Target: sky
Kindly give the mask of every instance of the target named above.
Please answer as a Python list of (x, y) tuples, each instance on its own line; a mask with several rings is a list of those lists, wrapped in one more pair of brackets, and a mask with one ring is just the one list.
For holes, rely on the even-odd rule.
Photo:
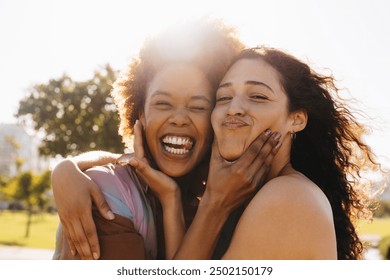
[(384, 166), (390, 166), (390, 102), (389, 92), (390, 56), (388, 52), (390, 48), (390, 2), (375, 0), (335, 0), (319, 1), (299, 0), (295, 1), (269, 0), (210, 1), (200, 0), (193, 1), (109, 0), (1, 0), (0, 7), (0, 123), (14, 123), (19, 100), (25, 96), (32, 85), (45, 82), (59, 77), (66, 73), (75, 80), (82, 80), (91, 78), (94, 71), (108, 63), (116, 69), (123, 69), (131, 57), (137, 53), (145, 38), (185, 19), (207, 16), (220, 19), (237, 28), (238, 36), (249, 46), (263, 44), (282, 49), (309, 63), (314, 69), (322, 73), (332, 73), (337, 80), (337, 85), (350, 97), (356, 101), (350, 103), (351, 107), (359, 109), (367, 116), (360, 119), (372, 128), (372, 134), (365, 139)]

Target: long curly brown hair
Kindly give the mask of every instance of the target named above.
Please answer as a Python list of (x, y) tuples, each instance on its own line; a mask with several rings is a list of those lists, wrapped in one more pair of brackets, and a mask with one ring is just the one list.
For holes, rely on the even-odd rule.
[(340, 95), (333, 76), (322, 75), (314, 71), (306, 64), (294, 57), (280, 50), (264, 47), (244, 50), (234, 61), (245, 58), (258, 58), (263, 60), (273, 67), (279, 74), (281, 83), (288, 97), (289, 112), (305, 109), (309, 118), (306, 128), (297, 134), (291, 149), (291, 163), (294, 168), (305, 175), (320, 187), (330, 202), (332, 209), (337, 241), (338, 259), (362, 259), (363, 245), (357, 234), (354, 224), (357, 218), (370, 215), (372, 211), (368, 202), (367, 187), (360, 184), (361, 178), (361, 171), (376, 170), (380, 168), (369, 146), (363, 142), (362, 136), (367, 133), (366, 127), (359, 123)]
[(133, 59), (126, 70), (116, 81), (113, 86), (112, 96), (119, 112), (120, 120), (119, 134), (123, 136), (123, 142), (128, 146), (132, 137), (134, 124), (144, 109), (144, 105), (147, 89), (149, 84), (155, 75), (165, 67), (174, 63), (188, 63), (197, 67), (205, 73), (215, 91), (235, 56), (245, 47), (243, 45), (236, 36), (235, 29), (224, 24), (221, 21), (204, 18), (198, 20), (186, 22), (175, 27), (168, 29), (156, 36), (148, 39), (140, 51), (138, 56)]

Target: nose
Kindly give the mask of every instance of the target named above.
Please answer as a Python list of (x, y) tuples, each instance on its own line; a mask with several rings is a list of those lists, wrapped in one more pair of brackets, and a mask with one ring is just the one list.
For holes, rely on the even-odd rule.
[(244, 115), (245, 113), (245, 108), (241, 99), (237, 97), (233, 97), (233, 98), (229, 104), (228, 110), (227, 113), (229, 116), (240, 115)]
[(190, 121), (187, 108), (177, 108), (177, 110), (175, 110), (170, 118), (170, 123), (175, 125), (178, 126), (185, 126), (189, 124), (190, 122)]

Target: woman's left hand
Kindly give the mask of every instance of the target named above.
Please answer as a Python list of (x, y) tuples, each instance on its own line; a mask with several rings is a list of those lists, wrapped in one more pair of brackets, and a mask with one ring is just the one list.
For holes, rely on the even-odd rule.
[(117, 161), (119, 164), (124, 165), (128, 164), (135, 168), (137, 173), (141, 178), (152, 190), (156, 194), (162, 205), (166, 203), (170, 203), (171, 199), (176, 198), (179, 193), (180, 195), (180, 189), (176, 182), (171, 178), (160, 171), (156, 170), (150, 166), (149, 162), (145, 155), (142, 138), (142, 124), (137, 120), (134, 126), (134, 142), (133, 146), (134, 150), (134, 155), (132, 156), (129, 154), (125, 154), (118, 158)]

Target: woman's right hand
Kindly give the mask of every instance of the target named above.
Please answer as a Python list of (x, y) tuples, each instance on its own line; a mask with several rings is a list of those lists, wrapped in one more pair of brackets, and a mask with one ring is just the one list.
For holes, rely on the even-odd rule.
[(205, 192), (199, 204), (198, 209), (192, 223), (186, 233), (180, 246), (174, 255), (174, 259), (210, 259), (213, 253), (222, 229), (229, 215), (233, 210), (251, 199), (254, 195), (265, 182), (268, 176), (269, 170), (272, 160), (280, 147), (280, 143), (278, 137), (273, 137), (279, 134), (262, 133), (249, 147), (240, 158), (233, 162), (229, 162), (222, 158), (219, 152), (216, 140), (214, 140), (210, 162), (209, 173)]
[(81, 171), (73, 161), (67, 159), (58, 164), (53, 171), (51, 181), (55, 200), (58, 212), (65, 236), (67, 237), (72, 254), (78, 253), (82, 259), (98, 259), (100, 255), (100, 249), (95, 226), (92, 216), (92, 200), (101, 214), (107, 219), (112, 220), (114, 216), (104, 198), (98, 186), (86, 175)]
[(216, 140), (214, 140), (208, 178), (205, 193), (200, 203), (219, 207), (218, 209), (229, 213), (246, 201), (252, 198), (255, 193), (264, 185), (273, 159), (282, 144), (279, 141), (281, 135), (277, 133), (272, 134), (270, 130), (267, 130), (257, 137), (240, 158), (233, 162), (229, 162), (222, 158), (219, 152)]

